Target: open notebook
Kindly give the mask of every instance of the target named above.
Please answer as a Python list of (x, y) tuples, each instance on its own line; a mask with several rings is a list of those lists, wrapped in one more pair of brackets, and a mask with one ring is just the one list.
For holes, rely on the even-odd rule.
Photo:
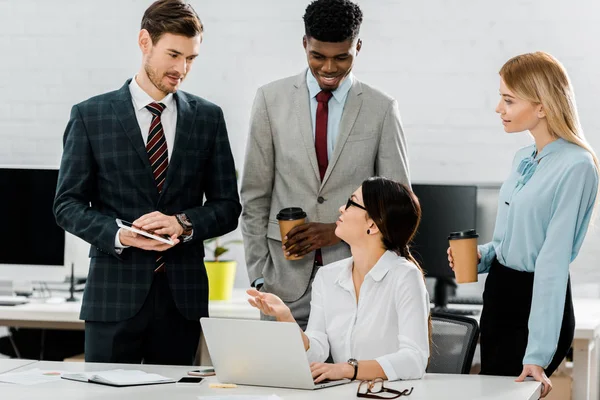
[(67, 373), (60, 376), (64, 379), (77, 381), (94, 383), (112, 386), (121, 387), (158, 384), (175, 383), (175, 380), (156, 374), (148, 373), (138, 370), (131, 370), (117, 369), (115, 370), (90, 372), (82, 373)]

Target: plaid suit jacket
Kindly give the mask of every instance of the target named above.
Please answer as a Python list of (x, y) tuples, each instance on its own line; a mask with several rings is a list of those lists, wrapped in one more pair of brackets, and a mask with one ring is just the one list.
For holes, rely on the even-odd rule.
[(91, 244), (89, 273), (84, 295), (80, 318), (89, 321), (121, 321), (134, 316), (144, 303), (152, 283), (157, 253), (129, 247), (118, 255), (113, 245), (118, 229), (115, 218), (132, 221), (149, 212), (158, 211), (168, 215), (184, 212), (193, 223), (193, 239), (163, 252), (168, 280), (176, 305), (184, 317), (194, 321), (208, 314), (208, 281), (203, 261), (204, 253), (203, 240), (230, 232), (236, 228), (241, 210), (237, 188), (236, 173), (222, 110), (217, 106), (203, 99), (181, 91), (175, 93), (177, 108), (176, 137), (162, 193), (158, 193), (131, 99), (128, 80), (119, 90), (97, 96), (74, 106), (64, 136), (64, 149), (60, 169), (54, 206), (55, 219), (61, 227)]

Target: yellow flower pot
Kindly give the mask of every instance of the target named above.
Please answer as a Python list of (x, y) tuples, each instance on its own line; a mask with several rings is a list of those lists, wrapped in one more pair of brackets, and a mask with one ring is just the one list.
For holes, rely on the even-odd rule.
[(236, 261), (221, 261), (217, 262), (211, 261), (205, 261), (205, 265), (209, 282), (209, 300), (229, 300), (231, 297), (233, 287), (236, 273)]

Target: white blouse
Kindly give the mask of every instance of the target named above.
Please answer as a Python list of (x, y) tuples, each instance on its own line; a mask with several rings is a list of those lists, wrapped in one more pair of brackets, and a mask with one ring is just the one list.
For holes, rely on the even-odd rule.
[(390, 381), (401, 379), (419, 379), (424, 375), (429, 355), (428, 321), (429, 311), (429, 300), (422, 274), (414, 264), (403, 257), (387, 250), (365, 277), (357, 304), (352, 275), (353, 258), (344, 259), (320, 268), (315, 277), (312, 289), (311, 311), (306, 334), (311, 342), (307, 354), (309, 362), (324, 362), (331, 352), (334, 363), (345, 362), (351, 358), (362, 360), (376, 360), (381, 366)]

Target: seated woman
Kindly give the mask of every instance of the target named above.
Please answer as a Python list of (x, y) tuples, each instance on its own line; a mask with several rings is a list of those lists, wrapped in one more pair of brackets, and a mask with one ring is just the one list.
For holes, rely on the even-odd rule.
[[(408, 246), (419, 225), (421, 214), (418, 198), (405, 186), (389, 179), (375, 177), (364, 181), (362, 185), (341, 208), (335, 234), (350, 246), (352, 257), (321, 267), (315, 277), (312, 289), (311, 312), (306, 332), (302, 335), (315, 384), (325, 380), (351, 379), (370, 380), (379, 377), (390, 380), (421, 378), (425, 372), (429, 355), (429, 302), (422, 271), (410, 253)], [(295, 322), (289, 308), (276, 295), (248, 290), (250, 304), (281, 322)], [(334, 363), (324, 363), (331, 352)]]

